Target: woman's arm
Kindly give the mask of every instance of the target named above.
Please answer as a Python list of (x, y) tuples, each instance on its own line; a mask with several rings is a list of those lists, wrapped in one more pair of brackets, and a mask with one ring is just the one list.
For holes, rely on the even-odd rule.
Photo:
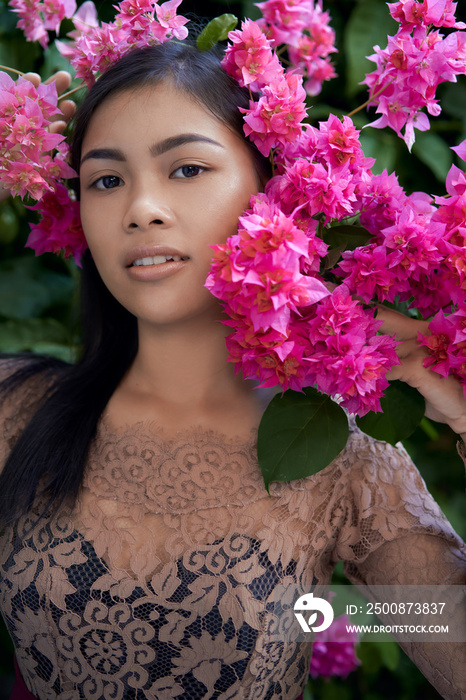
[[(420, 600), (431, 591), (437, 592), (439, 586), (453, 586), (455, 595), (459, 587), (466, 585), (466, 547), (453, 529), (428, 491), (421, 476), (402, 446), (396, 448), (357, 431), (351, 434), (350, 450), (346, 453), (347, 471), (346, 492), (338, 511), (345, 514), (334, 551), (335, 560), (344, 560), (346, 574), (351, 582), (362, 587), (363, 594), (374, 602), (387, 603), (400, 601), (400, 595), (407, 594), (407, 600), (411, 600), (413, 587)], [(464, 603), (447, 610), (452, 633), (439, 640), (426, 642), (408, 639), (397, 639), (404, 650), (439, 693), (449, 700), (466, 700), (466, 644), (455, 641), (461, 633), (466, 635), (466, 607)], [(414, 623), (416, 620), (403, 618), (387, 624)]]

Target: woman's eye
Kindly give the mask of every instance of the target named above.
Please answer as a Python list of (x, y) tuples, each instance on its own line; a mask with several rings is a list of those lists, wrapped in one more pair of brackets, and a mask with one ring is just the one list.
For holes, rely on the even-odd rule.
[(195, 177), (205, 170), (203, 167), (195, 165), (185, 165), (178, 168), (172, 173), (171, 178), (190, 178)]
[(99, 190), (103, 190), (112, 189), (120, 186), (122, 182), (121, 178), (113, 175), (110, 175), (101, 177), (93, 183), (93, 187)]

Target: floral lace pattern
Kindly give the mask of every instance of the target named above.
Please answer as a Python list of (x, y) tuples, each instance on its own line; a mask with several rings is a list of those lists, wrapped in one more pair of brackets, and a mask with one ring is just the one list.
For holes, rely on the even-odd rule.
[[(5, 532), (0, 540), (0, 607), (15, 645), (19, 666), (29, 690), (41, 700), (149, 700), (175, 698), (182, 700), (296, 700), (306, 680), (311, 650), (310, 642), (290, 641), (268, 634), (274, 614), (274, 593), (278, 586), (301, 586), (307, 590), (329, 582), (335, 562), (342, 558), (352, 581), (408, 583), (410, 574), (425, 583), (446, 580), (460, 582), (461, 543), (424, 487), (423, 481), (405, 453), (355, 431), (339, 458), (317, 475), (288, 483), (273, 483), (268, 496), (257, 464), (254, 434), (249, 440), (229, 439), (215, 433), (193, 429), (169, 438), (145, 423), (120, 431), (102, 421), (90, 457), (82, 491), (74, 510), (41, 521), (30, 530), (32, 513)], [(427, 649), (407, 649), (444, 698), (466, 698), (463, 657), (446, 644), (436, 646), (435, 667)], [(426, 565), (434, 554), (436, 563), (435, 572)]]

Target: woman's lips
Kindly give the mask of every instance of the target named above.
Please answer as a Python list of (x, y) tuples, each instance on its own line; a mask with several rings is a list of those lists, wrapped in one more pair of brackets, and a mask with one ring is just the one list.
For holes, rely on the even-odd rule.
[(133, 265), (126, 268), (128, 274), (132, 279), (140, 281), (155, 281), (163, 279), (172, 275), (184, 268), (188, 263), (187, 258), (186, 260), (170, 261), (163, 263), (151, 265)]
[(128, 252), (125, 258), (125, 266), (130, 277), (135, 280), (140, 281), (155, 281), (163, 279), (172, 275), (181, 270), (189, 262), (189, 257), (179, 250), (165, 246), (148, 246), (135, 248)]
[(165, 265), (171, 262), (184, 262), (190, 258), (182, 251), (166, 246), (158, 245), (156, 246), (147, 246), (134, 248), (127, 253), (124, 260), (125, 267), (129, 268), (133, 266), (140, 267)]

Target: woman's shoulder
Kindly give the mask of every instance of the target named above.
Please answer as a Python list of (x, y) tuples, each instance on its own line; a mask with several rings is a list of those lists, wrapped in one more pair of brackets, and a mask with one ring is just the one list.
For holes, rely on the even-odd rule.
[(42, 390), (46, 391), (67, 365), (61, 361), (51, 357), (41, 356), (31, 354), (5, 355), (0, 353), (0, 394), (2, 398), (1, 405), (10, 399), (22, 402), (30, 392), (32, 387), (36, 395)]
[(13, 434), (19, 434), (47, 394), (53, 384), (63, 371), (66, 364), (52, 358), (25, 354), (19, 355), (0, 355), (0, 440), (10, 439)]

